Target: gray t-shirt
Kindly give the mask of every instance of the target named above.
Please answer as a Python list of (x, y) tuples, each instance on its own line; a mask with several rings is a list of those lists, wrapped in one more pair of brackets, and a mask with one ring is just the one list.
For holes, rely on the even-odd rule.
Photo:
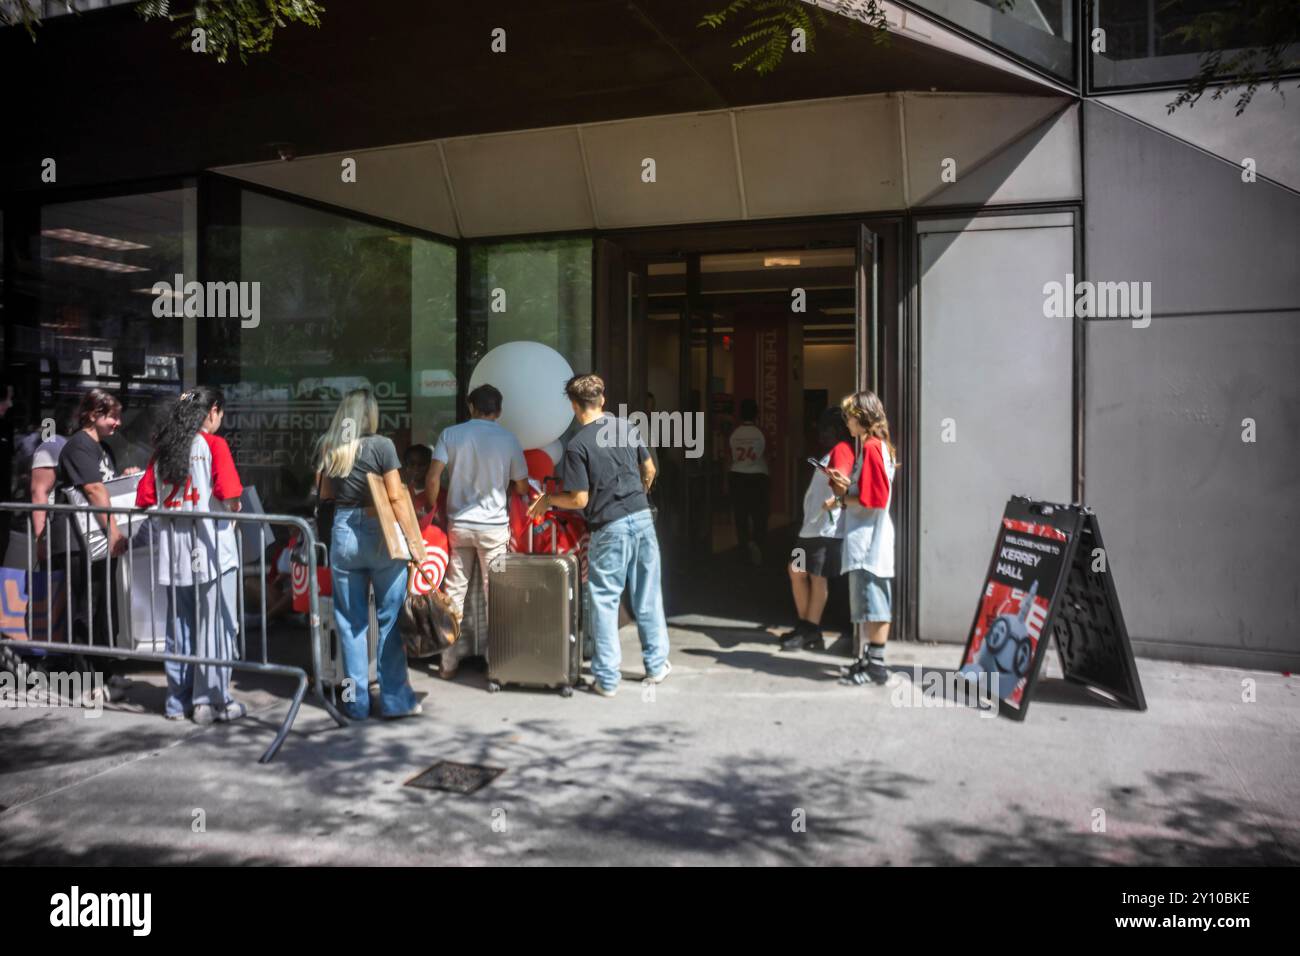
[[(60, 454), (68, 439), (60, 435), (56, 435), (50, 439), (40, 444), (33, 453), (30, 469), (43, 468), (57, 469)], [(52, 486), (48, 495), (48, 503), (55, 503), (55, 488)]]
[(367, 507), (373, 504), (367, 477), (371, 472), (383, 476), (387, 471), (401, 469), (401, 463), (391, 439), (378, 435), (368, 435), (360, 439), (360, 445), (352, 470), (347, 476), (330, 479), (334, 490), (336, 507)]
[(500, 526), (508, 523), (508, 486), (510, 481), (527, 478), (528, 472), (522, 447), (513, 433), (495, 421), (487, 419), (472, 419), (443, 430), (434, 449), (433, 458), (447, 465), (447, 508), (449, 522), (460, 525)]

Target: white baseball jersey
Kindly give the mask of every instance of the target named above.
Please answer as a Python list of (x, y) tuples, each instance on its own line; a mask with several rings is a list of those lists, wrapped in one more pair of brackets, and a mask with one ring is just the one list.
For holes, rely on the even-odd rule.
[[(238, 567), (238, 544), (233, 522), (219, 519), (156, 520), (154, 538), (158, 584), (183, 586), (215, 580), (218, 575)], [(157, 478), (152, 461), (137, 497), (137, 505), (155, 505), (154, 510), (168, 514), (224, 510), (224, 499), (238, 498), (242, 490), (228, 447), (223, 439), (200, 431), (191, 444), (190, 472), (183, 484), (178, 485)]]
[(729, 442), (731, 453), (730, 471), (734, 473), (747, 474), (768, 474), (768, 466), (765, 458), (766, 446), (766, 439), (762, 430), (752, 423), (744, 423), (737, 427), (731, 434)]

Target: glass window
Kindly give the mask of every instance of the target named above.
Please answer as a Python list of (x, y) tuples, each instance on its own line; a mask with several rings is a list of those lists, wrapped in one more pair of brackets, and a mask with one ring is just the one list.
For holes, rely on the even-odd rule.
[(468, 371), (491, 349), (506, 342), (529, 340), (548, 345), (564, 356), (576, 373), (592, 369), (592, 241), (586, 238), (507, 242), (477, 245), (471, 248), (471, 285), (469, 301), (469, 341), (465, 357)]
[(197, 237), (195, 225), (196, 193), (193, 185), (171, 190), (45, 205), (38, 210), (39, 226), (28, 241), (30, 278), (34, 280), (35, 326), (11, 320), (11, 364), (23, 401), (26, 427), (50, 417), (64, 432), (83, 393), (93, 386), (113, 391), (123, 403), (123, 424), (111, 441), (121, 467), (147, 464), (157, 412), (165, 400), (179, 393), (185, 376), (184, 349), (195, 320), (160, 315), (154, 283), (174, 283), (177, 273), (195, 275)]
[(456, 291), (456, 248), (388, 226), (370, 223), (250, 191), (240, 191), (237, 259), (224, 259), (244, 283), (257, 282), (260, 313), (256, 326), (237, 329), (237, 363), (226, 361), (236, 380), (224, 382), (230, 404), (226, 424), (244, 482), (256, 484), (269, 509), (295, 509), (305, 504), (312, 489), (314, 448), (346, 390), (371, 387), (380, 405), (379, 432), (393, 439), (400, 453), (412, 442), (429, 442), (437, 431), (455, 419)]
[(6, 327), (4, 308), (5, 295), (4, 291), (5, 273), (5, 257), (3, 253), (3, 240), (5, 235), (4, 226), (4, 212), (0, 209), (0, 355), (4, 354)]
[(913, 0), (913, 4), (962, 29), (986, 40), (1021, 60), (1038, 67), (1073, 85), (1076, 79), (1076, 60), (1074, 50), (1074, 29), (1077, 6), (1076, 0)]
[[(1222, 32), (1217, 47), (1225, 52), (1224, 63), (1228, 62), (1236, 51), (1269, 44), (1278, 38), (1263, 32), (1267, 27), (1257, 18), (1225, 12), (1222, 0), (1180, 0), (1176, 4), (1163, 0), (1096, 0), (1093, 9), (1093, 25), (1104, 31), (1105, 51), (1091, 54), (1092, 85), (1094, 89), (1118, 88), (1189, 80), (1199, 72), (1202, 55), (1211, 49), (1211, 44), (1181, 37), (1178, 32), (1204, 15), (1214, 15)], [(1288, 50), (1293, 67), (1300, 66), (1300, 44)]]

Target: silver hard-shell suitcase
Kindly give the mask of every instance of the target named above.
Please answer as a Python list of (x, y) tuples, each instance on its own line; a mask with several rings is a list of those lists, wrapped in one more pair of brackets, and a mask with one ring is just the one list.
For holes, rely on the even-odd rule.
[[(488, 690), (495, 693), (505, 684), (558, 688), (563, 696), (569, 697), (580, 676), (582, 652), (579, 619), (581, 580), (576, 554), (538, 554), (510, 552), (493, 560), (488, 572)], [(530, 526), (529, 547), (535, 530)]]

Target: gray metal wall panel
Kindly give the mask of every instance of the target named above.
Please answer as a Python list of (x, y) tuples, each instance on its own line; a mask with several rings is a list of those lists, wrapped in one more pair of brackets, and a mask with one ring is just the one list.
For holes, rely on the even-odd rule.
[(1091, 101), (1085, 108), (1085, 184), (1089, 278), (1095, 281), (1150, 281), (1156, 314), (1274, 309), (1300, 304), (1300, 197), (1266, 182), (1242, 183), (1240, 169)]
[[(1087, 327), (1084, 455), (1086, 501), (1097, 509), (1130, 632), (1141, 650), (1179, 659), (1229, 664), (1295, 667), (1300, 661), (1300, 599), (1294, 555), (1287, 548), (1300, 525), (1300, 457), (1296, 443), (1300, 433), (1300, 198), (1269, 183), (1243, 184), (1230, 166), (1157, 132), (1091, 103), (1086, 109), (1088, 278), (1097, 281), (1122, 275), (1155, 281), (1156, 318), (1147, 329), (1134, 328), (1128, 321), (1091, 321)], [(1257, 442), (1241, 441), (1243, 418), (1256, 419)], [(1174, 308), (1206, 314), (1159, 318)]]
[[(1158, 319), (1144, 330), (1125, 322), (1092, 322), (1088, 330), (1088, 411), (1086, 429), (1087, 499), (1097, 510), (1129, 630), (1136, 638), (1170, 644), (1270, 652), (1300, 661), (1300, 602), (1293, 545), (1300, 522), (1300, 459), (1295, 448), (1300, 426), (1300, 315), (1295, 312)], [(1244, 442), (1242, 420), (1255, 420), (1256, 442)], [(1245, 663), (1246, 657), (1217, 655), (1225, 663)]]
[[(974, 220), (966, 232), (943, 232), (952, 225), (920, 222), (920, 323), (921, 327), (919, 633), (921, 640), (965, 641), (994, 542), (998, 521), (1009, 495), (1017, 493), (1063, 502), (1071, 495), (1072, 322), (1043, 318), (1043, 284), (1062, 280), (1074, 267), (1074, 231), (1068, 213)], [(943, 420), (954, 420), (956, 442), (943, 441)]]

